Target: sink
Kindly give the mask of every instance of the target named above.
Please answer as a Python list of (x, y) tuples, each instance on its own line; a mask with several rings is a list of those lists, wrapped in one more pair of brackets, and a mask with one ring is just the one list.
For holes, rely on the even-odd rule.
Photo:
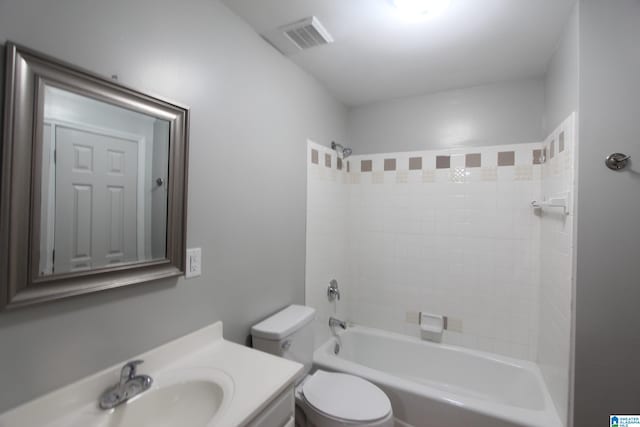
[(261, 414), (265, 404), (282, 393), (283, 388), (291, 386), (302, 370), (302, 365), (224, 340), (221, 321), (128, 359), (145, 361), (138, 367), (137, 375), (149, 375), (153, 380), (150, 388), (126, 402), (109, 410), (102, 410), (99, 406), (100, 397), (121, 379), (124, 361), (27, 402), (0, 415), (0, 427), (223, 427), (244, 425)]
[(212, 427), (229, 405), (233, 397), (234, 385), (230, 376), (223, 371), (209, 368), (183, 368), (163, 371), (155, 374), (151, 373), (154, 382), (150, 389), (128, 401), (110, 410), (102, 410), (97, 407), (97, 402), (86, 405), (71, 413), (52, 422), (49, 427), (84, 427), (88, 426), (103, 427)]
[(179, 384), (175, 384), (154, 390), (153, 388), (124, 404), (114, 409), (107, 425), (111, 427), (170, 427), (183, 425), (196, 427), (200, 426), (205, 427), (211, 422), (221, 407), (224, 399), (224, 390), (219, 384), (206, 381), (194, 381)]

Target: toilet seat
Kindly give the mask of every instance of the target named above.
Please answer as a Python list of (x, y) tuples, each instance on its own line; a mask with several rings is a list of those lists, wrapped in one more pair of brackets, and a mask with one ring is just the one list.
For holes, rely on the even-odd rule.
[(357, 423), (366, 423), (386, 418), (391, 412), (391, 404), (385, 393), (373, 384), (357, 376), (339, 373), (333, 373), (319, 370), (307, 378), (302, 387), (302, 394), (306, 402), (315, 410), (332, 418)]

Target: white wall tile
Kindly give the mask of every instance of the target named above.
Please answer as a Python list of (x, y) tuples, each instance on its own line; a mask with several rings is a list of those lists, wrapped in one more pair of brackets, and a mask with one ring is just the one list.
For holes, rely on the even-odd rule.
[[(530, 360), (538, 358), (549, 366), (556, 366), (554, 356), (544, 353), (550, 344), (564, 339), (570, 328), (564, 323), (570, 317), (557, 306), (569, 304), (570, 286), (555, 277), (545, 290), (540, 281), (551, 271), (565, 279), (570, 276), (567, 260), (571, 252), (570, 224), (554, 224), (551, 232), (545, 231), (546, 215), (536, 215), (529, 205), (532, 200), (540, 199), (549, 186), (557, 186), (573, 175), (566, 172), (567, 157), (573, 152), (568, 137), (565, 151), (544, 165), (533, 165), (532, 151), (543, 147), (541, 143), (506, 146), (404, 153), (390, 153), (351, 157), (350, 185), (342, 185), (343, 180), (328, 181), (309, 164), (307, 268), (307, 303), (318, 309), (318, 340), (328, 337), (326, 318), (335, 310), (326, 300), (326, 284), (336, 275), (346, 298), (338, 304), (337, 313), (353, 322), (419, 337), (418, 326), (405, 321), (407, 311), (425, 311), (447, 315), (462, 320), (462, 332), (445, 332), (443, 342)], [(563, 257), (550, 262), (552, 270), (541, 271), (544, 249), (548, 246)], [(497, 166), (498, 151), (515, 151), (515, 166)], [(482, 153), (481, 168), (465, 168), (465, 153)], [(450, 169), (434, 169), (437, 155), (451, 155)], [(422, 171), (409, 171), (409, 157), (422, 157)], [(396, 171), (384, 172), (384, 158), (396, 158)], [(372, 160), (373, 171), (360, 173), (360, 160)], [(547, 334), (550, 323), (555, 330)]]
[[(572, 272), (574, 243), (573, 224), (575, 212), (571, 208), (569, 215), (565, 216), (557, 212), (545, 211), (540, 212), (540, 257), (541, 267), (540, 271), (538, 361), (549, 391), (561, 417), (566, 418), (568, 408), (569, 392), (571, 314), (572, 285), (573, 281)], [(575, 154), (576, 150), (575, 127), (575, 116), (571, 115), (547, 139), (545, 147), (554, 139), (558, 150), (558, 134), (565, 131), (565, 151), (555, 153), (554, 158), (549, 158), (541, 167), (541, 184), (543, 197), (550, 197), (565, 193), (575, 194), (576, 187), (575, 172)]]

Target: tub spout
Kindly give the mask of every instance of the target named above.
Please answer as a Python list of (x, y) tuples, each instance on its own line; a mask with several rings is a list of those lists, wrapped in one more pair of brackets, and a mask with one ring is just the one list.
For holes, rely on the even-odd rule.
[(336, 318), (332, 317), (330, 317), (329, 320), (329, 327), (332, 328), (333, 328), (337, 326), (343, 329), (344, 330), (346, 330), (347, 326), (345, 321), (342, 321)]

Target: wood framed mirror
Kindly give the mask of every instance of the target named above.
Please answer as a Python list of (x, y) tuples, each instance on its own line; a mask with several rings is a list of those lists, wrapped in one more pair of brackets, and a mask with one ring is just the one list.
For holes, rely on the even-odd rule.
[(0, 311), (51, 300), (180, 275), (184, 274), (186, 227), (189, 108), (141, 92), (74, 66), (12, 43), (7, 42), (0, 205)]

